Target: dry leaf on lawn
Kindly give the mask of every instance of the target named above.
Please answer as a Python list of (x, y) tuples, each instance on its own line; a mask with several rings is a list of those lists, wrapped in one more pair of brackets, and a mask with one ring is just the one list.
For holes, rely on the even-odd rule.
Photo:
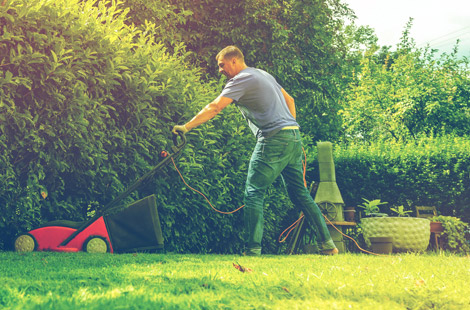
[(253, 270), (249, 268), (242, 266), (238, 264), (233, 263), (233, 266), (237, 269), (242, 272), (252, 272)]

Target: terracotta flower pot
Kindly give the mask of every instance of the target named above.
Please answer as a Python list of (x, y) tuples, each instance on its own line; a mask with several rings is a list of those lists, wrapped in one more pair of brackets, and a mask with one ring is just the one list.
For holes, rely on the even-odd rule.
[(356, 212), (354, 207), (345, 207), (345, 208), (344, 212), (343, 210), (344, 216), (345, 221), (350, 222), (354, 222), (355, 220), (355, 212)]
[(430, 222), (430, 232), (433, 233), (440, 233), (444, 231), (443, 226), (441, 222)]

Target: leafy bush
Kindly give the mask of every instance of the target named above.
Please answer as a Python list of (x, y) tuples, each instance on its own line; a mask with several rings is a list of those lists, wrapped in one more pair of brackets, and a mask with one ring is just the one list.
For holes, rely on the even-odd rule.
[(466, 240), (465, 235), (467, 233), (469, 226), (468, 224), (463, 222), (458, 218), (450, 216), (437, 216), (430, 219), (436, 222), (441, 222), (444, 230), (442, 235), (443, 241), (443, 249), (448, 250), (459, 253), (470, 254), (470, 245), (468, 240)]
[[(162, 43), (154, 41), (160, 28), (149, 22), (138, 29), (125, 23), (126, 14), (116, 2), (88, 2), (68, 0), (48, 1), (25, 1), (13, 0), (0, 8), (0, 52), (2, 56), (0, 78), (0, 220), (0, 248), (6, 248), (17, 233), (32, 229), (40, 223), (56, 219), (83, 220), (115, 197), (157, 162), (159, 152), (171, 145), (169, 131), (174, 124), (186, 121), (216, 95), (217, 84), (202, 84), (199, 72), (188, 64), (188, 54), (178, 40), (171, 41), (172, 53), (168, 52)], [(188, 134), (189, 143), (178, 163), (179, 168), (190, 184), (205, 193), (216, 207), (228, 212), (242, 204), (244, 184), (249, 157), (254, 139), (237, 111), (230, 107), (214, 120)], [(242, 212), (228, 217), (212, 212), (205, 200), (185, 187), (174, 170), (170, 167), (163, 169), (154, 180), (145, 184), (126, 201), (155, 193), (168, 251), (184, 252), (238, 252), (242, 246)], [(265, 251), (277, 251), (277, 235), (295, 216), (282, 191), (272, 189), (267, 201)]]
[(188, 67), (182, 46), (170, 55), (162, 45), (154, 41), (154, 25), (148, 25), (144, 32), (124, 24), (125, 15), (115, 3), (68, 1), (11, 1), (1, 8), (0, 52), (2, 56), (0, 80), (1, 197), (1, 214), (0, 227), (7, 232), (1, 238), (8, 241), (16, 232), (30, 229), (39, 222), (58, 217), (83, 220), (89, 210), (108, 201), (157, 161), (159, 151), (167, 145), (171, 125), (186, 113), (193, 113), (197, 109), (191, 102), (205, 101), (213, 94), (200, 81), (197, 71)]
[[(440, 214), (458, 216), (468, 222), (470, 211), (470, 153), (470, 139), (463, 137), (440, 137), (438, 138), (423, 138), (415, 143), (381, 142), (368, 144), (334, 145), (334, 154), (337, 182), (346, 205), (355, 206), (361, 204), (362, 198), (371, 199), (379, 198), (388, 202), (390, 206), (398, 206), (403, 205), (405, 209), (412, 210), (419, 205), (435, 206)], [(309, 174), (313, 179), (319, 180), (314, 171)], [(388, 211), (389, 206), (380, 208), (382, 212)]]

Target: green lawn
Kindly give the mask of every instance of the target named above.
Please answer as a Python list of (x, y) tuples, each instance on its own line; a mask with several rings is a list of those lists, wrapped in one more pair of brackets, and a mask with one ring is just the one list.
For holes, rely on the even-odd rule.
[[(233, 255), (123, 254), (54, 253), (42, 252), (22, 254), (11, 252), (0, 252), (0, 308), (13, 309), (388, 309), (470, 309), (470, 258), (447, 254), (397, 255), (383, 257), (353, 254), (344, 254), (333, 257), (314, 255), (244, 257)], [(253, 270), (250, 272), (241, 272), (234, 267), (233, 262)]]

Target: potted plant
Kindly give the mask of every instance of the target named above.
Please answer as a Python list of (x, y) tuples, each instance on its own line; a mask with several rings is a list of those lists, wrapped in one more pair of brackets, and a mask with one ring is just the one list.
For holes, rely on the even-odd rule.
[(384, 213), (380, 213), (380, 210), (378, 206), (381, 205), (387, 204), (387, 202), (382, 202), (378, 199), (372, 200), (370, 201), (364, 198), (361, 198), (365, 201), (360, 205), (358, 205), (358, 207), (364, 209), (364, 212), (367, 217), (383, 217), (388, 215)]
[(368, 217), (361, 219), (362, 226), (364, 231), (364, 238), (367, 245), (371, 246), (370, 238), (379, 237), (393, 237), (393, 248), (394, 252), (422, 252), (426, 250), (429, 244), (430, 234), (430, 219), (413, 217), (407, 215), (412, 211), (406, 211), (402, 205), (396, 208), (389, 209), (397, 214), (397, 216), (373, 217)]
[(442, 226), (443, 249), (448, 250), (454, 252), (466, 254), (470, 254), (470, 246), (465, 236), (466, 231), (468, 230), (469, 226), (468, 224), (463, 222), (458, 218), (450, 216), (445, 216), (441, 215), (430, 218), (432, 222), (440, 222)]
[(408, 216), (408, 212), (409, 213), (413, 212), (409, 210), (405, 210), (403, 205), (402, 205), (395, 208), (391, 208), (389, 209), (397, 214), (397, 216), (402, 217)]

